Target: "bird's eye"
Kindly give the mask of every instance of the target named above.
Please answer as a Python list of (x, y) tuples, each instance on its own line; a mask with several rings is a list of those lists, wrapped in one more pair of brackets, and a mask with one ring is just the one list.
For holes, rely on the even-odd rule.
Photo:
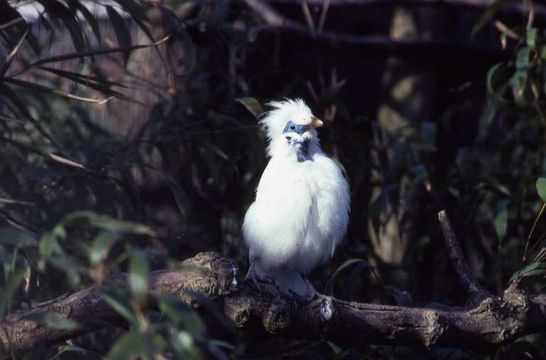
[(296, 131), (296, 126), (295, 125), (291, 125), (290, 124), (289, 129), (294, 131), (295, 129)]

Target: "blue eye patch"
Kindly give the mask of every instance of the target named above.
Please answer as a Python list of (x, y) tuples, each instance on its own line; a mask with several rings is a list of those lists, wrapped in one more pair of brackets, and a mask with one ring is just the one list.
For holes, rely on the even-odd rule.
[(300, 125), (296, 124), (292, 121), (288, 121), (283, 131), (283, 134), (293, 132), (293, 133), (302, 134), (310, 129), (310, 125)]

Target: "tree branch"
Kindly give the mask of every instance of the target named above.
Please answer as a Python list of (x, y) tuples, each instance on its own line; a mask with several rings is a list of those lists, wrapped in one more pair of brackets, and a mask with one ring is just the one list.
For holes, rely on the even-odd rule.
[[(200, 300), (203, 296), (214, 301), (227, 317), (242, 331), (255, 333), (257, 325), (266, 335), (281, 334), (298, 338), (329, 339), (343, 345), (376, 344), (396, 344), (438, 346), (454, 346), (481, 351), (492, 350), (501, 344), (523, 335), (541, 331), (546, 327), (546, 293), (527, 298), (516, 288), (507, 289), (502, 298), (488, 297), (469, 310), (457, 307), (429, 308), (413, 308), (348, 302), (325, 296), (317, 296), (312, 299), (296, 298), (282, 293), (272, 284), (263, 282), (258, 290), (252, 282), (246, 282), (237, 288), (236, 269), (234, 262), (215, 253), (201, 253), (183, 263), (187, 266), (180, 270), (152, 272), (150, 278), (150, 294), (153, 298), (161, 293), (168, 293), (179, 297), (196, 309), (200, 309)], [(123, 321), (98, 293), (95, 287), (64, 296), (11, 316), (0, 323), (0, 353), (20, 353), (39, 345), (51, 345), (103, 327), (123, 325)], [(79, 325), (78, 329), (62, 330), (49, 328), (40, 322), (40, 316), (54, 311), (60, 317), (76, 321)], [(111, 280), (120, 286), (126, 286), (126, 275), (118, 275)]]
[[(342, 45), (351, 46), (366, 47), (370, 51), (405, 53), (422, 55), (424, 51), (428, 50), (434, 53), (443, 53), (450, 50), (458, 52), (463, 51), (474, 52), (482, 54), (501, 55), (506, 51), (499, 46), (481, 43), (479, 44), (472, 42), (447, 39), (438, 40), (420, 39), (399, 41), (384, 35), (364, 35), (341, 32), (330, 30), (317, 32), (302, 23), (295, 21), (284, 16), (273, 7), (265, 1), (259, 0), (241, 0), (244, 4), (261, 18), (267, 26), (255, 28), (256, 31), (271, 29), (278, 29), (291, 35), (300, 37), (311, 38), (326, 45), (337, 46)], [(340, 5), (337, 1), (330, 4)], [(321, 4), (324, 0), (320, 0)]]
[[(438, 7), (442, 6), (451, 8), (462, 7), (479, 11), (484, 11), (495, 2), (492, 0), (443, 0), (439, 1), (435, 0), (330, 0), (329, 6), (335, 7), (352, 6), (366, 7), (379, 6), (431, 6)], [(508, 2), (499, 8), (499, 12), (509, 15), (512, 14), (528, 17), (529, 10), (523, 3), (512, 3)], [(299, 5), (302, 0), (268, 0), (269, 3), (274, 3), (288, 5)], [(546, 7), (538, 2), (533, 4), (534, 12), (540, 14), (541, 17), (546, 16)], [(310, 6), (323, 6), (325, 0), (307, 0)]]
[[(52, 345), (100, 328), (124, 325), (124, 320), (108, 304), (100, 295), (95, 286), (40, 304), (30, 310), (9, 316), (0, 323), (0, 354), (11, 353), (20, 353), (31, 349), (38, 345)], [(162, 293), (168, 293), (179, 297), (189, 304), (196, 304), (196, 294), (213, 299), (225, 294), (236, 286), (236, 273), (237, 269), (232, 261), (221, 257), (215, 253), (199, 253), (194, 257), (183, 262), (183, 269), (172, 271), (163, 270), (150, 272), (150, 297), (155, 298)], [(44, 316), (51, 313), (79, 324), (77, 329), (64, 330), (49, 328), (43, 322)], [(118, 274), (108, 280), (116, 286), (127, 288), (127, 274)]]
[(466, 262), (458, 240), (454, 232), (453, 231), (445, 210), (441, 210), (438, 214), (438, 220), (440, 224), (446, 244), (450, 258), (460, 281), (470, 295), (471, 297), (471, 303), (475, 303), (483, 300), (484, 298), (493, 296), (488, 291), (481, 286), (471, 273)]

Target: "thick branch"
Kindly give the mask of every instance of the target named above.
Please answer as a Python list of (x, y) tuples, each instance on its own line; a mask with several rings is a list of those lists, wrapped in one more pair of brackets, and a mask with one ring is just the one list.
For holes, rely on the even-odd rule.
[[(71, 294), (65, 295), (37, 306), (30, 310), (10, 316), (0, 323), (0, 354), (22, 352), (29, 350), (38, 345), (48, 345), (60, 342), (100, 328), (124, 325), (123, 320), (108, 304), (100, 295), (94, 286)], [(213, 298), (224, 294), (236, 285), (235, 278), (236, 267), (231, 261), (223, 258), (214, 253), (201, 253), (185, 261), (182, 269), (174, 271), (155, 271), (150, 273), (150, 296), (155, 297), (162, 293), (169, 293), (180, 297), (189, 303), (195, 303), (192, 294), (198, 293)], [(62, 318), (72, 320), (79, 324), (78, 329), (63, 330), (48, 328), (43, 322), (43, 316), (49, 313), (54, 313)], [(126, 275), (121, 274), (109, 279), (116, 285), (127, 287)]]
[[(324, 296), (318, 296), (310, 300), (299, 299), (279, 292), (274, 285), (265, 283), (260, 285), (259, 291), (252, 283), (245, 283), (237, 289), (236, 270), (233, 262), (215, 253), (202, 253), (184, 262), (190, 266), (181, 270), (152, 272), (150, 280), (151, 295), (156, 296), (161, 293), (169, 293), (177, 296), (199, 309), (198, 297), (204, 296), (215, 301), (229, 319), (244, 331), (256, 331), (256, 325), (266, 334), (282, 334), (300, 338), (331, 339), (341, 344), (354, 345), (363, 343), (453, 346), (483, 351), (526, 334), (540, 331), (546, 328), (546, 294), (527, 298), (516, 287), (507, 289), (503, 298), (488, 297), (472, 309), (452, 308), (412, 308), (348, 302)], [(54, 344), (90, 331), (109, 326), (119, 326), (123, 322), (101, 297), (96, 289), (92, 287), (48, 302), (27, 311), (12, 315), (0, 323), (0, 353), (21, 352), (37, 346)], [(79, 329), (61, 330), (48, 328), (40, 322), (40, 316), (51, 311), (63, 318), (74, 320), (80, 324)], [(126, 277), (121, 274), (112, 280), (126, 287)]]

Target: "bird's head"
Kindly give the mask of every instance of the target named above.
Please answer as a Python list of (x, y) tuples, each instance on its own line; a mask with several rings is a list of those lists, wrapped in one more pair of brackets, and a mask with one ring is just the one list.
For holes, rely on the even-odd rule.
[(267, 104), (273, 108), (271, 111), (267, 112), (260, 122), (266, 129), (269, 142), (268, 151), (268, 155), (272, 156), (277, 152), (293, 152), (299, 156), (307, 156), (308, 150), (319, 146), (319, 142), (316, 128), (322, 126), (323, 122), (314, 116), (308, 106), (300, 99), (287, 100), (271, 102)]

